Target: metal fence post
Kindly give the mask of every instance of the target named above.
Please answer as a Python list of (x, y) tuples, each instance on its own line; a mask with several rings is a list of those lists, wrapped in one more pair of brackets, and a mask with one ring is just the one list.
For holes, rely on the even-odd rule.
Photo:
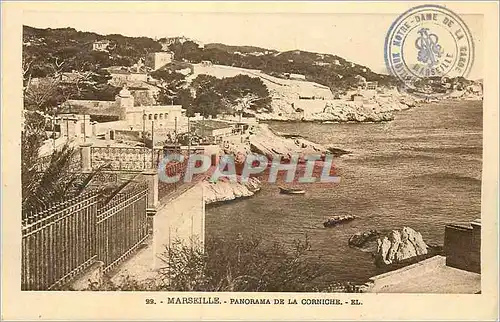
[(147, 211), (148, 225), (148, 231), (150, 234), (153, 232), (154, 224), (154, 217), (156, 213), (156, 209), (158, 202), (158, 175), (157, 170), (153, 169), (148, 169), (143, 172), (144, 177), (147, 183), (148, 189), (147, 208), (146, 213)]

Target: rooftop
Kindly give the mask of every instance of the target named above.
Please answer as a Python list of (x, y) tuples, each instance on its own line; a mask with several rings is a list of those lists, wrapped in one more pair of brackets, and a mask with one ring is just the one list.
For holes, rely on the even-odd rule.
[(446, 226), (458, 228), (468, 229), (472, 229), (475, 226), (481, 226), (481, 219), (476, 219), (471, 222), (460, 222), (447, 224)]
[(151, 112), (163, 110), (167, 109), (172, 110), (184, 110), (181, 105), (154, 105), (150, 106), (136, 106), (129, 108), (127, 108), (127, 112), (133, 112), (135, 113), (144, 111)]
[(233, 126), (233, 124), (228, 122), (213, 120), (205, 120), (203, 121), (196, 121), (199, 125), (204, 127), (206, 129), (218, 129), (229, 128)]
[(407, 266), (397, 270), (371, 277), (367, 291), (370, 293), (422, 293), (475, 294), (481, 292), (481, 274), (470, 272), (446, 266), (446, 257), (438, 255), (412, 265)]
[(132, 67), (120, 66), (111, 66), (103, 69), (107, 70), (110, 74), (147, 74), (147, 72), (145, 68), (143, 66), (137, 73), (137, 69)]

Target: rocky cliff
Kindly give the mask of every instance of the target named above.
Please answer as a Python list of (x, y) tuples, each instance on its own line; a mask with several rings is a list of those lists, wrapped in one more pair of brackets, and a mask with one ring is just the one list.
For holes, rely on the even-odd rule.
[[(262, 120), (297, 121), (306, 121), (321, 122), (325, 121), (336, 122), (379, 122), (392, 120), (394, 117), (393, 112), (407, 109), (416, 105), (415, 99), (410, 96), (397, 92), (397, 90), (388, 90), (383, 93), (378, 93), (371, 91), (352, 92), (342, 99), (286, 100), (288, 99), (277, 100), (273, 100), (272, 104), (273, 112), (257, 114), (256, 117)], [(351, 100), (351, 95), (357, 96)]]
[[(378, 90), (358, 90), (346, 92), (341, 99), (335, 99), (333, 94), (329, 87), (310, 81), (278, 78), (267, 74), (259, 70), (240, 68), (231, 66), (217, 65), (204, 66), (200, 64), (194, 64), (194, 73), (187, 78), (188, 82), (192, 81), (197, 75), (204, 74), (219, 78), (232, 77), (239, 75), (245, 75), (259, 78), (268, 89), (272, 99), (271, 104), (272, 112), (259, 111), (254, 115), (261, 120), (294, 121), (308, 121), (319, 122), (323, 121), (344, 122), (378, 122), (392, 120), (393, 116), (392, 112), (408, 108), (415, 105), (413, 98), (392, 88), (383, 87)], [(354, 101), (351, 95), (361, 95), (363, 99)], [(247, 113), (256, 113), (248, 109)]]
[(405, 226), (401, 231), (393, 230), (385, 236), (378, 239), (377, 242), (378, 245), (375, 257), (376, 263), (389, 265), (390, 264), (395, 264), (407, 259), (417, 256), (428, 254), (428, 247), (423, 240), (422, 235), (411, 228)]
[(203, 186), (205, 204), (211, 204), (219, 202), (224, 202), (234, 200), (238, 198), (253, 196), (261, 187), (261, 182), (256, 178), (249, 178), (247, 182), (242, 182), (240, 177), (238, 175), (236, 182), (232, 182), (227, 178), (219, 178), (217, 182), (204, 181), (201, 183)]
[(256, 128), (255, 133), (249, 137), (250, 148), (252, 152), (262, 154), (269, 157), (275, 155), (287, 156), (298, 155), (301, 159), (306, 155), (317, 154), (322, 155), (328, 150), (327, 147), (312, 142), (300, 137), (284, 137), (276, 134), (269, 128), (267, 124), (260, 124), (258, 128)]

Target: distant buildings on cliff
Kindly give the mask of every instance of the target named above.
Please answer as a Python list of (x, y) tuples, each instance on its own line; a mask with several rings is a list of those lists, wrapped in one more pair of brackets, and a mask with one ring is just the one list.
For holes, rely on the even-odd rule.
[(180, 37), (173, 37), (163, 38), (159, 40), (159, 41), (162, 46), (162, 50), (163, 50), (167, 51), (171, 45), (176, 44), (183, 44), (188, 41), (190, 41), (194, 43), (199, 47), (197, 48), (204, 48), (204, 44), (200, 41), (183, 36), (178, 36)]
[(92, 49), (95, 51), (107, 51), (109, 46), (110, 46), (110, 41), (108, 40), (100, 40), (94, 42), (93, 45)]

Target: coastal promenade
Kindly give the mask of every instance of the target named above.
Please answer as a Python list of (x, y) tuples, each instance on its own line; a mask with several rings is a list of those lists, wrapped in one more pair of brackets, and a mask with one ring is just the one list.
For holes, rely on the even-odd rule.
[(205, 217), (205, 207), (203, 197), (203, 186), (201, 185), (202, 177), (198, 177), (192, 182), (183, 184), (174, 192), (159, 200), (154, 217), (152, 231), (151, 235), (140, 250), (116, 269), (110, 273), (112, 282), (119, 284), (127, 278), (133, 279), (139, 283), (158, 276), (158, 270), (165, 265), (164, 258), (164, 254), (168, 246), (178, 242), (194, 246), (203, 245), (205, 231), (204, 227)]

